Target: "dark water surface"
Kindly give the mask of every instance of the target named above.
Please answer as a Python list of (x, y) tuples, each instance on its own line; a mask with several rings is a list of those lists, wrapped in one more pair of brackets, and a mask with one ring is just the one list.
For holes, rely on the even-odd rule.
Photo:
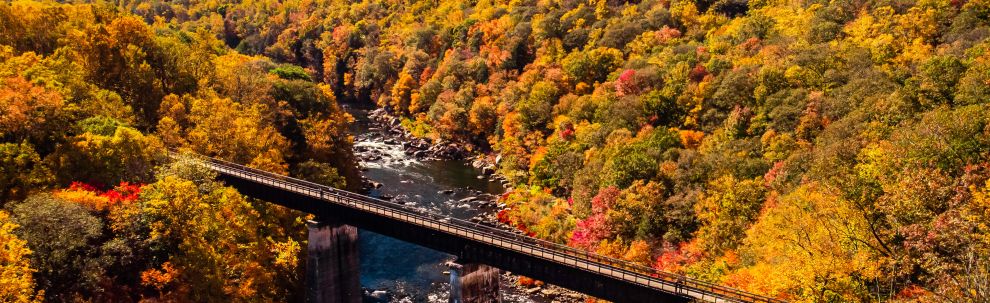
[[(387, 137), (367, 116), (367, 111), (374, 109), (345, 103), (346, 110), (354, 116), (356, 121), (351, 130), (355, 137), (355, 150), (368, 150), (381, 155), (383, 159), (372, 161), (361, 161), (364, 176), (383, 185), (380, 189), (372, 190), (371, 196), (393, 196), (396, 202), (404, 201), (407, 205), (432, 213), (446, 215), (462, 219), (469, 219), (480, 214), (492, 214), (495, 210), (491, 208), (479, 208), (476, 203), (458, 202), (463, 198), (486, 194), (497, 195), (505, 191), (500, 184), (479, 178), (481, 171), (468, 165), (465, 161), (439, 160), (418, 160), (414, 157), (406, 155), (400, 144), (385, 144)], [(443, 273), (448, 270), (442, 263), (455, 259), (451, 255), (363, 230), (360, 233), (361, 286), (370, 290), (384, 290), (388, 293), (386, 301), (405, 302), (447, 302), (450, 278)], [(504, 302), (534, 302), (503, 285)], [(366, 296), (366, 302), (377, 302)]]

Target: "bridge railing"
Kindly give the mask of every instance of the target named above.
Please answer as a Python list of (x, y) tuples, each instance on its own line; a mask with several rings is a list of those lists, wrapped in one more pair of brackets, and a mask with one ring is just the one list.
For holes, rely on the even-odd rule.
[(694, 279), (685, 276), (662, 271), (630, 262), (599, 255), (583, 250), (522, 235), (492, 226), (416, 210), (405, 205), (357, 194), (308, 181), (289, 177), (214, 158), (202, 157), (203, 160), (212, 164), (212, 169), (221, 173), (241, 176), (262, 183), (307, 193), (325, 200), (335, 198), (337, 203), (357, 209), (366, 209), (370, 207), (405, 221), (418, 221), (423, 225), (433, 228), (441, 226), (448, 231), (481, 234), (493, 244), (514, 245), (527, 248), (531, 255), (559, 263), (568, 258), (581, 260), (587, 263), (594, 263), (596, 267), (564, 263), (581, 269), (599, 273), (610, 272), (612, 276), (650, 287), (657, 287), (650, 282), (659, 282), (668, 287), (673, 287), (676, 293), (704, 301), (723, 302), (753, 302), (782, 303), (786, 301), (753, 294), (733, 288)]

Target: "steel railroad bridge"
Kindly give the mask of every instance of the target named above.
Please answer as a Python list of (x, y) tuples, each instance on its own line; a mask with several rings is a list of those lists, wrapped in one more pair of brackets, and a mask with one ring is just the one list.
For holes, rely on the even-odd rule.
[[(462, 267), (470, 270), (492, 267), (530, 277), (592, 296), (616, 302), (752, 302), (783, 303), (783, 301), (642, 266), (472, 222), (419, 211), (402, 205), (220, 160), (202, 157), (197, 161), (218, 174), (220, 180), (245, 195), (315, 215), (322, 223), (310, 222), (309, 255), (307, 259), (307, 300), (311, 302), (359, 302), (361, 298), (357, 270), (356, 227), (454, 255), (463, 264), (478, 264)], [(479, 290), (465, 291), (465, 298), (451, 294), (461, 302), (499, 302), (497, 272), (488, 275), (488, 287), (493, 282), (495, 295), (478, 295)], [(480, 282), (470, 279), (473, 273), (463, 273), (460, 284)]]

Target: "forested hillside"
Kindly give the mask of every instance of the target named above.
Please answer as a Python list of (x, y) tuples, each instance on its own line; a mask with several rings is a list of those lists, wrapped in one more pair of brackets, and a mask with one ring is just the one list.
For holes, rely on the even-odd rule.
[(314, 83), (302, 68), (236, 52), (207, 30), (183, 30), (164, 22), (150, 24), (110, 4), (65, 4), (20, 1), (0, 3), (0, 285), (0, 302), (169, 301), (184, 302), (301, 301), (301, 247), (305, 245), (304, 215), (262, 202), (251, 201), (213, 180), (214, 176), (188, 161), (169, 161), (166, 150), (190, 151), (341, 187), (360, 185), (346, 128), (352, 118), (338, 108), (330, 86)]
[(338, 97), (374, 102), (405, 118), (404, 125), (418, 135), (470, 145), (476, 151), (498, 154), (499, 171), (517, 185), (501, 218), (536, 236), (780, 298), (802, 301), (987, 301), (990, 264), (988, 218), (990, 115), (986, 103), (990, 92), (989, 3), (982, 0), (861, 1), (663, 1), (316, 1), (173, 2), (135, 1), (123, 5), (147, 21), (210, 32), (237, 50), (303, 66), (314, 78), (331, 86)]
[[(377, 1), (309, 0), (177, 1), (132, 0), (109, 5), (53, 5), (22, 2), (0, 6), (0, 103), (9, 110), (0, 115), (5, 173), (3, 198), (21, 198), (38, 185), (109, 184), (146, 181), (164, 202), (177, 186), (196, 186), (146, 172), (158, 148), (178, 146), (276, 171), (313, 174), (327, 181), (354, 180), (355, 172), (346, 172), (344, 117), (333, 100), (375, 102), (403, 119), (403, 125), (418, 136), (463, 144), (475, 152), (487, 153), (516, 189), (502, 198), (508, 207), (498, 217), (534, 236), (783, 299), (812, 302), (920, 301), (925, 302), (981, 302), (990, 300), (990, 77), (990, 2), (983, 0), (685, 1), (679, 0), (601, 1)], [(168, 238), (182, 233), (118, 224), (112, 202), (109, 211), (95, 213), (112, 227)], [(129, 276), (115, 283), (183, 295), (200, 293), (180, 286), (159, 287)], [(152, 264), (163, 282), (179, 264), (158, 258), (129, 264)], [(204, 199), (220, 198), (224, 190), (200, 187)], [(284, 281), (258, 277), (251, 291), (266, 293), (265, 281)], [(67, 194), (29, 198), (26, 203), (48, 203)], [(109, 244), (107, 227), (90, 241)], [(270, 237), (266, 245), (281, 247), (287, 237)], [(10, 228), (0, 213), (0, 240)], [(17, 240), (5, 253), (22, 257)], [(34, 283), (48, 283), (41, 268)], [(13, 222), (23, 224), (14, 205)]]

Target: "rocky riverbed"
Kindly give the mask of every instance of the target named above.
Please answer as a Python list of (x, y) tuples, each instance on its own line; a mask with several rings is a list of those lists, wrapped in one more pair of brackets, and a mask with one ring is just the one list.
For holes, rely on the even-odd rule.
[[(496, 221), (495, 215), (502, 206), (498, 204), (499, 197), (505, 192), (508, 182), (495, 173), (495, 161), (491, 157), (470, 155), (469, 148), (449, 142), (433, 142), (413, 136), (402, 128), (398, 120), (381, 110), (367, 109), (344, 106), (358, 120), (351, 132), (355, 135), (355, 152), (362, 167), (365, 190), (373, 196), (403, 204), (419, 211), (445, 215), (518, 232)], [(443, 264), (452, 260), (452, 256), (362, 230), (361, 235), (361, 268), (365, 302), (447, 302), (449, 291), (449, 277), (443, 274), (449, 270)], [(519, 287), (518, 276), (505, 272), (502, 276), (503, 302), (582, 302), (585, 296), (553, 286)]]
[[(478, 178), (499, 183), (507, 187), (510, 183), (503, 177), (496, 174), (497, 157), (493, 159), (487, 155), (479, 154), (472, 154), (471, 148), (457, 143), (440, 140), (435, 142), (422, 138), (417, 138), (401, 126), (400, 119), (389, 114), (383, 109), (368, 110), (367, 118), (375, 124), (368, 130), (381, 132), (383, 144), (400, 145), (402, 150), (405, 155), (421, 160), (463, 160), (481, 171)], [(372, 161), (381, 160), (383, 156), (380, 152), (358, 146), (355, 151), (359, 158)]]

